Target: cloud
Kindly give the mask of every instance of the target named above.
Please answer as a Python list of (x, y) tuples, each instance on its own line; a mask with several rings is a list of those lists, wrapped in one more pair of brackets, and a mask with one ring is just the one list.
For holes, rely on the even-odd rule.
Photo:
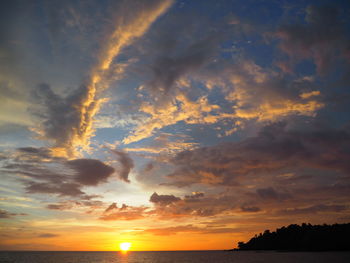
[(76, 172), (75, 181), (83, 185), (92, 186), (96, 186), (102, 182), (106, 182), (107, 180), (115, 171), (113, 167), (109, 166), (98, 160), (94, 159), (77, 159), (73, 160), (67, 161), (67, 165), (73, 168)]
[(187, 195), (183, 198), (177, 197), (173, 195), (159, 195), (155, 193), (150, 197), (150, 201), (155, 205), (155, 209), (148, 212), (148, 214), (157, 216), (162, 219), (171, 219), (185, 217), (204, 217), (217, 215), (232, 211), (237, 207), (237, 201), (235, 196), (231, 194), (227, 194), (223, 193), (206, 196), (202, 193), (195, 192), (191, 195)]
[(344, 205), (335, 205), (317, 204), (319, 205), (314, 205), (306, 207), (296, 208), (292, 208), (280, 210), (279, 213), (284, 214), (296, 215), (297, 214), (310, 214), (328, 212), (341, 212), (345, 210), (347, 210), (348, 207)]
[(37, 235), (37, 237), (42, 238), (51, 238), (58, 237), (61, 235), (50, 233), (44, 233)]
[(0, 219), (4, 219), (13, 218), (15, 216), (25, 216), (28, 214), (24, 213), (12, 213), (5, 210), (0, 209)]
[(317, 71), (322, 74), (324, 74), (329, 71), (334, 63), (341, 60), (349, 60), (348, 49), (350, 42), (345, 33), (345, 26), (340, 17), (340, 11), (338, 7), (331, 5), (327, 6), (310, 6), (306, 8), (305, 24), (284, 25), (276, 32), (276, 36), (281, 40), (279, 47), (289, 55), (292, 64), (301, 59), (309, 58), (313, 59), (317, 67)]
[(131, 170), (134, 166), (134, 163), (130, 156), (126, 152), (119, 150), (114, 149), (116, 150), (111, 150), (118, 158), (118, 160), (121, 166), (119, 170), (119, 177), (126, 182), (130, 182), (130, 180), (128, 178), (129, 174)]
[(261, 122), (272, 121), (277, 121), (292, 115), (315, 116), (317, 111), (324, 107), (324, 103), (318, 98), (320, 91), (312, 90), (314, 85), (312, 81), (306, 78), (302, 79), (289, 80), (285, 76), (272, 71), (266, 70), (251, 61), (245, 60), (229, 69), (226, 73), (229, 83), (228, 91), (226, 95), (226, 99), (234, 103), (231, 117), (246, 120), (254, 119)]
[(44, 147), (39, 148), (31, 147), (19, 147), (21, 148), (17, 148), (17, 150), (25, 154), (29, 154), (27, 156), (43, 158), (50, 158), (52, 157), (51, 152), (50, 150)]
[(185, 135), (173, 134), (165, 133), (161, 133), (153, 139), (152, 142), (147, 145), (143, 146), (136, 147), (130, 148), (125, 148), (123, 149), (129, 152), (143, 152), (153, 154), (173, 154), (177, 152), (194, 148), (199, 144), (194, 142), (188, 142), (186, 141), (189, 137)]
[[(253, 120), (263, 123), (282, 120), (295, 115), (315, 117), (318, 111), (325, 107), (320, 91), (316, 89), (312, 79), (304, 78), (291, 80), (284, 75), (274, 71), (264, 69), (252, 61), (245, 59), (239, 59), (235, 64), (224, 61), (218, 66), (204, 70), (196, 75), (192, 76), (193, 81), (185, 79), (180, 80), (176, 83), (183, 89), (177, 91), (172, 95), (166, 97), (172, 99), (160, 105), (153, 101), (147, 102), (143, 101), (139, 109), (146, 114), (146, 119), (135, 128), (123, 141), (126, 145), (152, 136), (156, 131), (168, 126), (176, 124), (182, 121), (186, 124), (194, 124), (209, 125), (226, 122), (233, 123), (223, 134), (229, 135), (244, 126), (245, 122)], [(225, 101), (219, 105), (212, 103), (208, 98), (214, 87), (219, 87)], [(200, 83), (207, 88), (207, 92), (204, 96), (198, 88), (198, 96), (189, 93)]]
[(174, 235), (180, 233), (194, 233), (207, 234), (228, 233), (233, 233), (237, 231), (237, 229), (233, 228), (218, 228), (198, 227), (190, 224), (188, 225), (183, 225), (172, 227), (158, 228), (148, 229), (143, 232), (147, 233), (160, 236)]
[(265, 199), (279, 200), (283, 200), (287, 199), (291, 197), (288, 193), (278, 192), (273, 188), (271, 187), (267, 187), (269, 188), (260, 188), (256, 190), (257, 193), (260, 198)]
[(161, 236), (174, 235), (178, 233), (184, 233), (191, 232), (189, 233), (196, 232), (197, 232), (201, 229), (192, 225), (186, 225), (184, 226), (179, 226), (162, 228), (158, 228), (148, 229), (143, 232), (148, 233), (155, 235)]
[[(160, 23), (156, 25), (149, 33), (150, 38), (138, 48), (142, 60), (147, 61), (147, 68), (142, 69), (149, 74), (142, 85), (139, 88), (140, 94), (147, 96), (153, 103), (156, 108), (162, 108), (176, 96), (178, 91), (183, 88), (183, 85), (189, 75), (194, 75), (213, 60), (220, 50), (220, 41), (228, 36), (220, 29), (218, 24), (208, 23), (208, 19), (198, 14), (195, 9), (191, 14), (184, 12), (177, 13), (172, 12)], [(222, 25), (225, 23), (221, 18), (219, 24)]]
[(151, 116), (133, 130), (130, 135), (123, 139), (123, 143), (127, 144), (141, 140), (152, 136), (154, 132), (164, 127), (175, 124), (181, 121), (190, 124), (212, 124), (217, 122), (217, 117), (210, 113), (217, 111), (220, 107), (217, 105), (210, 104), (206, 96), (200, 97), (194, 101), (190, 99), (183, 93), (179, 93), (174, 99), (174, 100), (161, 108), (157, 109), (152, 103), (145, 102), (140, 106), (140, 110)]
[(37, 182), (29, 181), (28, 183), (27, 181), (25, 188), (28, 193), (37, 193), (54, 194), (58, 194), (62, 196), (71, 196), (75, 197), (83, 195), (84, 193), (81, 189), (80, 191), (81, 186), (80, 184), (74, 183), (64, 183), (54, 184), (50, 182)]
[[(160, 42), (158, 50), (151, 53), (156, 57), (151, 64), (151, 79), (139, 87), (140, 106), (138, 111), (144, 113), (145, 117), (122, 142), (126, 144), (133, 143), (152, 136), (160, 129), (183, 122), (189, 124), (211, 125), (220, 122), (221, 126), (227, 126), (220, 136), (230, 135), (243, 127), (246, 121), (268, 122), (281, 120), (294, 115), (315, 117), (318, 111), (325, 107), (320, 90), (315, 90), (316, 86), (312, 79), (292, 79), (283, 73), (262, 67), (250, 60), (240, 56), (233, 61), (217, 56), (220, 50), (220, 41), (226, 39), (226, 32), (208, 30), (206, 38), (201, 34), (195, 41), (191, 38), (187, 39), (190, 44), (186, 44), (176, 39), (171, 33), (164, 34), (159, 28), (157, 33), (165, 37)], [(208, 98), (213, 92), (217, 96), (215, 88), (220, 88), (220, 92), (226, 97), (220, 104), (211, 102)], [(185, 36), (192, 33), (185, 30)]]
[(79, 208), (85, 208), (89, 209), (89, 212), (96, 209), (100, 210), (104, 204), (102, 201), (96, 200), (89, 200), (98, 196), (87, 196), (80, 198), (80, 200), (79, 201), (75, 200), (68, 200), (62, 201), (58, 203), (52, 204), (48, 204), (45, 208), (52, 210), (69, 210)]
[[(187, 123), (215, 123), (215, 117), (210, 116), (210, 113), (218, 109), (218, 105), (211, 105), (205, 95), (201, 96), (196, 96), (202, 93), (199, 89), (195, 97), (192, 89), (196, 89), (191, 80), (195, 76), (205, 67), (212, 63), (216, 54), (219, 53), (220, 42), (225, 36), (221, 31), (211, 28), (204, 31), (200, 30), (207, 21), (198, 17), (194, 21), (193, 16), (180, 15), (183, 20), (180, 24), (177, 17), (169, 17), (165, 24), (170, 23), (175, 27), (173, 32), (169, 32), (168, 28), (157, 28), (157, 32), (153, 32), (155, 41), (151, 42), (150, 46), (146, 47), (146, 56), (145, 60), (149, 60), (150, 55), (147, 53), (151, 53), (150, 69), (148, 68), (144, 70), (151, 75), (150, 79), (146, 79), (143, 84), (139, 86), (138, 95), (143, 100), (140, 103), (139, 111), (145, 114), (146, 120), (139, 124), (122, 142), (127, 144), (141, 140), (152, 136), (154, 132), (164, 127), (183, 121)], [(185, 39), (179, 39), (177, 35), (182, 35)]]
[(145, 207), (138, 207), (128, 206), (124, 204), (119, 209), (115, 203), (114, 203), (108, 207), (103, 214), (99, 219), (102, 220), (106, 221), (123, 220), (136, 220), (144, 218), (145, 214), (144, 213), (147, 208)]
[(115, 15), (115, 27), (113, 32), (109, 36), (105, 46), (102, 50), (99, 59), (98, 70), (108, 70), (114, 59), (120, 52), (122, 48), (128, 45), (137, 38), (145, 34), (154, 21), (165, 12), (172, 4), (171, 0), (162, 1), (154, 0), (149, 1), (138, 1), (130, 4), (128, 1), (124, 1), (118, 6), (119, 10), (118, 14)]
[(151, 0), (146, 2), (142, 1), (138, 1), (131, 4), (126, 1), (121, 2), (115, 15), (114, 28), (108, 37), (102, 41), (103, 45), (98, 55), (98, 62), (92, 70), (88, 82), (64, 97), (55, 94), (47, 84), (42, 84), (37, 87), (36, 94), (38, 101), (43, 107), (39, 107), (35, 109), (36, 114), (42, 121), (39, 126), (33, 129), (42, 139), (52, 142), (52, 148), (53, 152), (56, 156), (73, 157), (77, 156), (80, 150), (89, 151), (90, 139), (94, 134), (93, 120), (101, 105), (105, 100), (100, 98), (100, 92), (107, 88), (110, 80), (110, 76), (109, 71), (115, 69), (112, 64), (115, 57), (118, 56), (123, 48), (129, 45), (137, 38), (141, 37), (149, 28), (153, 22), (171, 6), (172, 1), (168, 0), (164, 1)]
[(142, 87), (149, 90), (152, 95), (152, 99), (155, 100), (158, 106), (163, 104), (168, 101), (167, 95), (175, 94), (173, 90), (179, 87), (176, 83), (178, 81), (184, 76), (192, 72), (197, 70), (208, 62), (213, 56), (217, 48), (219, 39), (218, 35), (211, 35), (190, 45), (178, 55), (173, 57), (163, 54), (157, 58), (152, 66), (153, 78)]
[(12, 154), (11, 158), (7, 162), (2, 168), (1, 171), (6, 173), (23, 175), (18, 180), (24, 184), (25, 188), (28, 193), (44, 193), (57, 194), (61, 196), (67, 196), (78, 197), (82, 199), (87, 199), (97, 197), (92, 195), (86, 195), (82, 189), (86, 186), (95, 186), (105, 182), (111, 177), (114, 172), (114, 168), (96, 159), (76, 159), (68, 160), (64, 158), (51, 156), (52, 151), (46, 148), (24, 147), (26, 148), (20, 148)]
[(193, 200), (204, 197), (204, 193), (200, 192), (192, 192), (192, 194), (190, 195), (185, 195), (185, 199), (188, 200)]
[(45, 207), (51, 210), (67, 210), (71, 208), (72, 208), (72, 204), (62, 203), (58, 204), (49, 204)]
[(40, 126), (33, 129), (38, 135), (40, 139), (48, 140), (53, 143), (52, 151), (56, 156), (71, 157), (78, 155), (77, 147), (81, 147), (85, 150), (89, 150), (89, 138), (93, 135), (94, 131), (92, 127), (92, 119), (98, 110), (102, 101), (95, 98), (97, 92), (89, 86), (83, 86), (73, 91), (65, 97), (60, 96), (52, 91), (49, 85), (45, 84), (40, 84), (35, 91), (36, 98), (41, 108), (37, 108), (33, 110), (36, 116), (43, 120), (40, 124)]
[(117, 203), (112, 203), (107, 209), (106, 207), (105, 213), (106, 213), (114, 209), (115, 209), (119, 208), (117, 207)]
[(181, 200), (180, 198), (176, 197), (173, 195), (158, 195), (155, 191), (151, 196), (149, 201), (155, 204), (166, 205), (170, 204), (177, 201)]
[[(331, 171), (334, 173), (340, 173), (347, 174), (350, 170), (349, 162), (350, 156), (346, 149), (350, 146), (350, 135), (347, 131), (330, 129), (322, 130), (308, 130), (304, 131), (288, 130), (285, 123), (276, 123), (265, 127), (254, 137), (250, 137), (238, 142), (228, 142), (216, 146), (206, 147), (202, 147), (197, 149), (184, 151), (176, 155), (171, 161), (175, 167), (175, 171), (168, 175), (173, 184), (179, 186), (186, 186), (194, 184), (217, 185), (237, 185), (246, 175), (257, 177), (284, 171), (291, 168), (325, 170)], [(274, 195), (270, 190), (270, 196)]]
[[(195, 192), (191, 195), (187, 195), (182, 198), (171, 195), (161, 195), (153, 194), (150, 199), (154, 206), (153, 210), (148, 210), (145, 215), (150, 216), (154, 216), (161, 220), (166, 220), (184, 218), (197, 218), (208, 217), (231, 218), (225, 224), (234, 222), (234, 217), (239, 218), (244, 215), (247, 220), (254, 217), (255, 223), (257, 219), (266, 220), (266, 214), (277, 215), (279, 219), (284, 218), (296, 217), (301, 214), (310, 214), (336, 212), (342, 212), (348, 210), (348, 205), (344, 199), (348, 186), (328, 187), (315, 186), (313, 189), (303, 185), (297, 185), (289, 186), (276, 190), (272, 187), (260, 188), (251, 184), (255, 180), (250, 180), (249, 187), (243, 186), (232, 188), (227, 188), (222, 193), (212, 194), (207, 196), (202, 193)], [(164, 229), (164, 231), (158, 230), (153, 231), (156, 234), (166, 235), (174, 232), (183, 232), (175, 229)], [(225, 229), (213, 229), (207, 228), (206, 233), (224, 233), (232, 230)], [(331, 199), (340, 201), (337, 205), (319, 204), (320, 200), (324, 200), (326, 202)], [(272, 183), (271, 178), (264, 178), (263, 180)], [(190, 228), (185, 228), (184, 231), (197, 231)]]
[(253, 213), (261, 211), (262, 210), (258, 207), (254, 206), (242, 206), (241, 209), (242, 212), (251, 212)]

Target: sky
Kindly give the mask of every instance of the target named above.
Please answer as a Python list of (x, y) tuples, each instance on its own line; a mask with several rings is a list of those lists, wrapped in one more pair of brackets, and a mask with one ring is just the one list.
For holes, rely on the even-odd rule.
[(263, 231), (295, 223), (329, 224), (350, 222), (350, 5), (349, 1), (303, 0), (218, 0), (214, 1), (184, 0), (95, 0), (79, 1), (57, 0), (1, 1), (0, 29), (0, 250), (119, 250), (119, 242), (130, 242), (133, 250), (188, 250), (229, 249)]

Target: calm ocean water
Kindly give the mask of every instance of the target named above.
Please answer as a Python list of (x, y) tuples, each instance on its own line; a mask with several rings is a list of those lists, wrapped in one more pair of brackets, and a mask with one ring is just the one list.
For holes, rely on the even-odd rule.
[(3, 263), (216, 263), (214, 262), (223, 263), (229, 262), (246, 263), (258, 263), (262, 262), (273, 263), (350, 263), (350, 252), (260, 252), (251, 251), (241, 252), (215, 251), (191, 251), (181, 252), (177, 251), (175, 252), (129, 252), (126, 254), (121, 254), (118, 252), (0, 252), (0, 262)]

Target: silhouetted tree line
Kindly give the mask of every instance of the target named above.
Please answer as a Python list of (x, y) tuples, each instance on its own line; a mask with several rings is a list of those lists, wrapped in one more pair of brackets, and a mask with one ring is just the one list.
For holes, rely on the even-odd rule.
[(256, 235), (247, 242), (238, 242), (238, 250), (282, 250), (305, 251), (314, 251), (337, 250), (350, 250), (350, 223), (345, 224), (321, 225), (314, 225), (303, 223), (302, 225), (292, 224), (287, 227), (278, 228), (275, 232), (270, 232), (270, 230), (266, 230), (258, 235)]

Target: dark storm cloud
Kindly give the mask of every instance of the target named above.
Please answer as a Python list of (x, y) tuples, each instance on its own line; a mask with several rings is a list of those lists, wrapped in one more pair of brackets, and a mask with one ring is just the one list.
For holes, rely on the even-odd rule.
[(173, 195), (158, 195), (156, 192), (152, 194), (149, 201), (155, 204), (166, 205), (170, 204), (177, 201), (181, 200), (180, 198), (176, 197)]
[(306, 15), (305, 19), (308, 24), (298, 24), (281, 26), (276, 35), (281, 38), (280, 48), (284, 51), (289, 54), (292, 60), (296, 58), (312, 58), (316, 65), (319, 73), (326, 73), (337, 60), (350, 60), (350, 40), (345, 31), (345, 26), (340, 17), (341, 10), (338, 7), (329, 5), (331, 6), (309, 6), (306, 10)]
[(112, 150), (112, 151), (118, 158), (118, 160), (120, 164), (120, 169), (118, 170), (118, 174), (121, 180), (125, 181), (126, 182), (130, 182), (130, 180), (128, 178), (130, 172), (133, 167), (134, 169), (134, 163), (130, 156), (126, 152), (118, 150)]
[(76, 172), (75, 181), (83, 185), (95, 186), (102, 182), (106, 182), (107, 180), (115, 171), (113, 167), (109, 166), (98, 160), (94, 159), (74, 159), (76, 160), (71, 160), (67, 162), (68, 166), (72, 167)]
[[(254, 137), (248, 138), (239, 142), (229, 142), (215, 146), (209, 147), (204, 147), (179, 153), (171, 160), (176, 168), (174, 172), (168, 175), (174, 185), (183, 186), (199, 183), (211, 185), (237, 185), (240, 177), (250, 175), (259, 176), (284, 171), (285, 169), (298, 168), (323, 170), (346, 174), (350, 172), (350, 135), (347, 131), (330, 129), (326, 130), (319, 130), (299, 131), (288, 130), (285, 123), (276, 123), (265, 127)], [(270, 196), (275, 196), (271, 191)]]

